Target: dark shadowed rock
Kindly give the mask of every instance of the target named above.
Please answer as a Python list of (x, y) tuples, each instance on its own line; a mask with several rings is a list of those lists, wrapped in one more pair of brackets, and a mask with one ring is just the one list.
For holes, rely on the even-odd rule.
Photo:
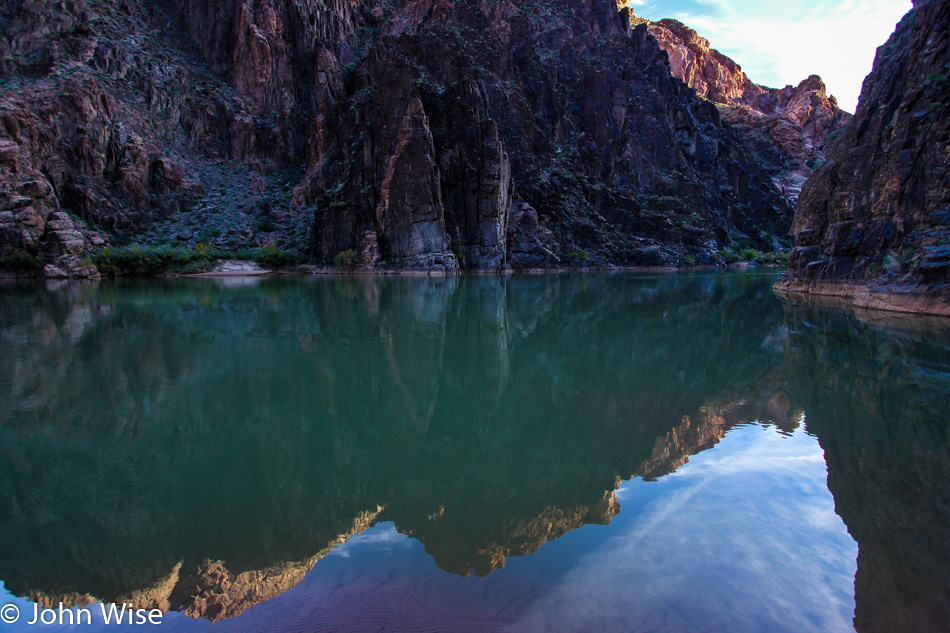
[[(494, 3), (409, 0), (399, 3), (304, 0), (153, 0), (141, 3), (126, 0), (5, 3), (0, 48), (0, 249), (43, 257), (90, 254), (112, 242), (210, 244), (219, 248), (277, 246), (309, 249), (324, 264), (353, 259), (362, 267), (436, 270), (640, 264), (679, 265), (689, 256), (716, 264), (709, 254), (739, 238), (768, 251), (789, 227), (792, 211), (772, 181), (777, 167), (765, 163), (713, 106), (671, 77), (666, 57), (644, 27), (630, 28), (630, 10), (619, 12), (613, 0), (573, 0), (553, 5), (535, 0)], [(45, 225), (57, 211), (72, 217), (81, 235), (45, 236)]]
[(649, 250), (658, 251), (657, 265), (676, 265), (687, 255), (716, 249), (740, 235), (768, 247), (787, 222), (787, 205), (740, 135), (723, 123), (716, 109), (671, 78), (663, 53), (644, 29), (630, 30), (628, 19), (606, 0), (555, 5), (526, 1), (498, 4), (409, 2), (373, 15), (382, 34), (367, 39), (349, 77), (341, 77), (350, 96), (320, 115), (311, 129), (311, 160), (307, 177), (294, 194), (299, 205), (315, 205), (314, 250), (328, 263), (340, 252), (364, 248), (362, 236), (375, 231), (381, 259), (391, 266), (413, 262), (412, 253), (456, 258), (460, 267), (491, 270), (575, 264), (639, 264)]
[(844, 297), (862, 306), (950, 315), (950, 175), (947, 150), (950, 139), (950, 40), (945, 36), (950, 26), (950, 3), (935, 0), (915, 3), (886, 44), (879, 48), (871, 74), (866, 78), (855, 118), (828, 150), (829, 162), (815, 173), (802, 192), (795, 220), (796, 247), (791, 256), (789, 273), (776, 287), (784, 291), (819, 293)]

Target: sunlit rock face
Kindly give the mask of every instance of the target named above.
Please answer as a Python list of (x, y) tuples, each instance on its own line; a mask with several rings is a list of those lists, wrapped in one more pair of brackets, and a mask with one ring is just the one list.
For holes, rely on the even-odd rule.
[(805, 182), (816, 166), (824, 162), (826, 145), (852, 117), (839, 108), (833, 96), (829, 96), (820, 77), (812, 75), (795, 86), (769, 88), (752, 82), (736, 62), (711, 47), (709, 41), (701, 37), (692, 29), (676, 20), (665, 19), (649, 23), (649, 31), (670, 57), (671, 72), (703, 97), (717, 104), (724, 119), (738, 128), (753, 145), (763, 161), (773, 166), (784, 195), (794, 205)]
[(819, 293), (847, 297), (859, 305), (905, 311), (950, 315), (950, 170), (947, 157), (948, 135), (950, 131), (950, 46), (945, 35), (950, 25), (950, 6), (945, 1), (917, 2), (885, 45), (879, 47), (872, 72), (865, 81), (855, 119), (828, 148), (829, 162), (818, 170), (801, 193), (793, 229), (797, 239), (787, 275), (778, 288), (788, 291)]
[(210, 243), (223, 248), (254, 248), (270, 244), (306, 249), (328, 265), (345, 252), (363, 267), (445, 271), (626, 264), (677, 265), (692, 255), (698, 263), (716, 263), (718, 249), (736, 239), (749, 240), (767, 251), (789, 229), (792, 209), (772, 182), (773, 168), (757, 158), (739, 132), (722, 122), (719, 111), (670, 76), (666, 58), (644, 27), (630, 28), (629, 11), (618, 12), (612, 0), (477, 2), (270, 0), (39, 1), (5, 3), (0, 41), (0, 250), (47, 258), (66, 274), (79, 275), (82, 258), (113, 242), (140, 238), (151, 243)]

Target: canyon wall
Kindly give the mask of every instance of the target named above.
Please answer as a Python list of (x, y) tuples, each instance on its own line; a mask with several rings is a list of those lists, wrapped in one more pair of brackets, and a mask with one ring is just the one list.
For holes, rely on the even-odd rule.
[(773, 181), (782, 170), (722, 117), (718, 109), (671, 76), (667, 57), (644, 26), (630, 27), (630, 9), (619, 10), (611, 0), (575, 0), (553, 6), (534, 0), (512, 2), (438, 1), (255, 0), (51, 1), (5, 3), (0, 38), (0, 257), (50, 264), (69, 274), (96, 275), (82, 259), (106, 246), (127, 243), (245, 249), (267, 246), (308, 252), (317, 263), (349, 261), (367, 268), (444, 270), (606, 265), (673, 265), (722, 262), (718, 251), (738, 241), (771, 252), (790, 227), (792, 209)]
[(736, 62), (711, 47), (710, 42), (682, 23), (671, 18), (649, 23), (649, 31), (670, 57), (672, 73), (696, 91), (698, 95), (717, 104), (724, 119), (739, 129), (754, 146), (759, 157), (777, 172), (776, 180), (786, 198), (794, 205), (797, 200), (804, 182), (825, 159), (824, 151), (829, 139), (834, 138), (851, 119), (851, 115), (841, 110), (833, 96), (829, 96), (820, 77), (812, 75), (795, 86), (770, 88), (752, 82)]
[(786, 222), (786, 207), (767, 174), (732, 128), (723, 124), (717, 110), (670, 77), (667, 59), (643, 26), (631, 30), (627, 13), (618, 13), (609, 1), (562, 3), (521, 2), (490, 5), (471, 2), (411, 3), (376, 16), (382, 36), (366, 46), (347, 89), (353, 96), (317, 119), (312, 130), (310, 167), (304, 183), (294, 192), (299, 203), (316, 205), (314, 250), (327, 259), (352, 248), (364, 264), (397, 261), (408, 267), (440, 265), (490, 269), (552, 266), (567, 263), (664, 265), (678, 262), (688, 255), (715, 264), (717, 249), (739, 234), (768, 246)]
[(793, 230), (797, 239), (786, 277), (776, 287), (783, 292), (805, 292), (841, 296), (861, 306), (950, 315), (950, 152), (950, 42), (945, 35), (950, 27), (950, 4), (935, 0), (915, 3), (886, 44), (878, 49), (872, 72), (865, 81), (855, 118), (828, 147), (828, 163), (819, 168), (800, 194)]

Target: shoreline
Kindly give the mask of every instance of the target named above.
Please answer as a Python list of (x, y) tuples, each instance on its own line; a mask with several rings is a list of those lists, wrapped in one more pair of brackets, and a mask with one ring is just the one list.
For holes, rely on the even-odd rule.
[[(117, 275), (103, 279), (122, 279), (221, 278), (287, 276), (336, 277), (397, 276), (420, 277), (487, 276), (491, 275), (508, 276), (522, 274), (555, 274), (572, 273), (631, 272), (661, 274), (670, 274), (690, 272), (722, 272), (742, 270), (781, 270), (783, 266), (775, 264), (755, 264), (741, 263), (724, 266), (663, 267), (649, 266), (616, 266), (570, 267), (515, 269), (501, 270), (461, 270), (452, 272), (416, 270), (345, 269), (317, 267), (308, 270), (294, 269), (231, 270), (196, 272), (165, 272), (150, 274), (139, 274)], [(42, 281), (46, 280), (69, 281), (99, 281), (86, 279), (80, 277), (58, 278), (45, 277), (41, 275), (19, 275), (14, 273), (0, 272), (0, 280)]]
[(864, 309), (912, 315), (950, 317), (950, 300), (924, 291), (920, 286), (873, 286), (866, 284), (828, 283), (808, 283), (791, 280), (779, 280), (773, 287), (773, 291), (781, 298), (796, 301), (805, 300), (809, 297), (817, 297), (838, 302), (845, 306)]

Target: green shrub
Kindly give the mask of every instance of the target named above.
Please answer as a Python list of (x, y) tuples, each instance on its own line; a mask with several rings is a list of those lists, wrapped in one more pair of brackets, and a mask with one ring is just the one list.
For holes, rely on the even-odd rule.
[(154, 274), (172, 271), (193, 271), (203, 269), (217, 257), (211, 244), (199, 244), (194, 249), (183, 247), (130, 245), (122, 247), (102, 249), (91, 258), (92, 263), (104, 274)]
[(727, 265), (737, 263), (741, 261), (741, 259), (738, 253), (734, 251), (727, 249), (720, 249), (719, 254), (723, 259)]
[(112, 257), (112, 248), (105, 248), (92, 256), (91, 263), (96, 266), (100, 273), (108, 275), (116, 273), (118, 270)]
[(346, 249), (336, 254), (333, 259), (333, 262), (336, 267), (345, 268), (349, 269), (354, 267), (358, 261), (357, 255), (354, 249)]
[(281, 250), (273, 246), (263, 248), (257, 251), (232, 251), (217, 249), (210, 243), (200, 243), (193, 248), (181, 247), (132, 245), (123, 247), (102, 249), (91, 258), (91, 262), (104, 274), (155, 274), (167, 272), (198, 272), (208, 269), (215, 261), (223, 259), (252, 260), (266, 268), (276, 269), (293, 267), (302, 262), (303, 258), (299, 253)]
[(893, 252), (889, 252), (885, 257), (882, 264), (883, 268), (893, 273), (899, 273), (902, 267), (897, 254)]
[(301, 263), (302, 259), (298, 253), (289, 251), (283, 251), (274, 246), (269, 246), (261, 249), (254, 255), (254, 261), (265, 268), (274, 269), (280, 269), (293, 267)]
[(17, 251), (0, 257), (0, 270), (5, 270), (19, 272), (24, 272), (37, 271), (43, 268), (43, 262), (26, 251)]
[(734, 242), (733, 249), (739, 251), (751, 248), (752, 246), (752, 240), (747, 237), (739, 237)]
[(779, 252), (775, 253), (771, 253), (760, 255), (758, 261), (766, 264), (787, 265), (789, 258), (789, 252)]
[(589, 255), (588, 250), (584, 249), (580, 251), (574, 251), (567, 254), (568, 260), (572, 262), (585, 262), (589, 259)]
[(194, 248), (194, 254), (196, 258), (198, 258), (210, 260), (215, 257), (216, 252), (212, 243), (198, 243)]
[(258, 216), (254, 222), (254, 228), (258, 231), (267, 233), (272, 232), (278, 228), (277, 224), (268, 216)]

